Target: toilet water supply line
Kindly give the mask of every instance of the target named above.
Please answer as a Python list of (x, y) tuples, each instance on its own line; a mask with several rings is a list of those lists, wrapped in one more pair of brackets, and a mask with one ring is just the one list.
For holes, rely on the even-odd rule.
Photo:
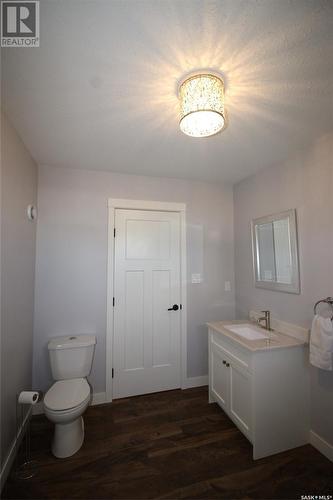
[[(19, 453), (19, 435), (25, 430), (23, 429), (24, 423), (24, 405), (30, 405), (29, 412), (32, 405), (34, 405), (42, 399), (42, 392), (32, 391), (22, 391), (18, 396), (16, 403), (16, 432), (15, 455), (15, 474), (18, 479), (28, 479), (34, 476), (33, 468), (34, 462), (30, 460), (30, 428), (29, 415), (28, 417), (27, 428), (23, 438), (25, 441), (25, 460), (20, 464), (18, 463), (19, 459), (18, 455)], [(20, 421), (19, 418), (19, 409), (21, 409), (20, 416)]]

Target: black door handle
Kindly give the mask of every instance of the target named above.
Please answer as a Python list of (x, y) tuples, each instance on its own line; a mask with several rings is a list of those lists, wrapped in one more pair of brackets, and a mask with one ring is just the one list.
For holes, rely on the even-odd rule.
[(176, 311), (179, 309), (179, 306), (176, 304), (175, 304), (170, 308), (168, 308), (168, 311), (173, 311), (171, 310)]

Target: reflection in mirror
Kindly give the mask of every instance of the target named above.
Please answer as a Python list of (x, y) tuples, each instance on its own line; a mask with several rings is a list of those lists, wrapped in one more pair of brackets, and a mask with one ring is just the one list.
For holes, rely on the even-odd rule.
[(255, 283), (257, 287), (294, 293), (299, 293), (299, 282), (298, 259), (297, 243), (296, 218), (295, 210), (290, 210), (282, 213), (257, 219), (252, 222), (252, 228)]

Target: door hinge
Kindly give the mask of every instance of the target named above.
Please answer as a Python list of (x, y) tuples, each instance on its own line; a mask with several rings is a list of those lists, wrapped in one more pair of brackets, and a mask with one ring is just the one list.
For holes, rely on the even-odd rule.
[(116, 235), (116, 228), (114, 228), (114, 239)]
[(115, 305), (115, 297), (113, 297), (113, 308)]
[(114, 378), (114, 368), (112, 368), (112, 378)]

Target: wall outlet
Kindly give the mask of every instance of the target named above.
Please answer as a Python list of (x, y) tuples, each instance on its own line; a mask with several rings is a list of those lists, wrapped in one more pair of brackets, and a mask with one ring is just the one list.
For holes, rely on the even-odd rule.
[(231, 291), (231, 282), (229, 281), (225, 281), (225, 283), (224, 287), (225, 291)]

